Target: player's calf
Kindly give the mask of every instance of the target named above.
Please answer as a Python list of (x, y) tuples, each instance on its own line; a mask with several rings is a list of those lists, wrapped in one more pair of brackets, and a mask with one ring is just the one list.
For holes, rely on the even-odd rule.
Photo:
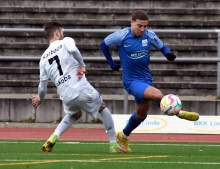
[(77, 121), (82, 115), (82, 111), (80, 109), (78, 112), (73, 115), (73, 116), (76, 120)]

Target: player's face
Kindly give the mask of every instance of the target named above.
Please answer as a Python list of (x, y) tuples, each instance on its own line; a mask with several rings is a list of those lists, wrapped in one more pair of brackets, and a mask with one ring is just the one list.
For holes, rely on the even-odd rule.
[(131, 30), (133, 35), (138, 37), (141, 36), (142, 36), (146, 29), (148, 24), (148, 20), (141, 20), (137, 19), (136, 21), (131, 20)]

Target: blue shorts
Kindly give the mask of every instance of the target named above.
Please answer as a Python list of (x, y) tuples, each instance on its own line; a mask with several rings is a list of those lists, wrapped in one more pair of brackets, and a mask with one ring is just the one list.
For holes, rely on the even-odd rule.
[(144, 97), (144, 91), (150, 86), (152, 86), (152, 81), (142, 82), (144, 81), (132, 81), (132, 82), (124, 84), (124, 87), (126, 91), (130, 94), (134, 96), (135, 100), (135, 102), (136, 104), (143, 103), (147, 101)]

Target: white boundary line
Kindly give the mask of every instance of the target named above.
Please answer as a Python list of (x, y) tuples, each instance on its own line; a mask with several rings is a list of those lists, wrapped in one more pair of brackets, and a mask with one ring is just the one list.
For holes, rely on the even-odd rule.
[[(137, 164), (141, 163), (150, 164), (183, 164), (190, 165), (188, 164), (199, 165), (220, 165), (220, 162), (181, 162), (175, 161), (171, 162), (165, 161), (125, 161), (114, 161), (108, 160), (110, 161), (96, 160), (18, 160), (10, 159), (6, 159), (4, 160), (0, 160), (0, 162), (39, 162), (43, 163), (54, 162), (75, 162), (86, 163), (84, 162), (91, 163), (122, 163), (133, 163)], [(19, 165), (18, 163), (17, 165)]]
[[(203, 146), (216, 147), (220, 147), (220, 143), (212, 144), (206, 143), (208, 144), (203, 143), (205, 144), (192, 143), (188, 144), (184, 143), (183, 144), (179, 143), (171, 143), (173, 144), (166, 143), (168, 144), (164, 143), (157, 143), (159, 144), (155, 143), (131, 143), (128, 145), (137, 146), (156, 146), (160, 145), (165, 146)], [(37, 141), (39, 142), (33, 141), (34, 142), (26, 141), (20, 141), (22, 142), (14, 141), (0, 141), (0, 144), (32, 144), (41, 143), (44, 141)], [(60, 141), (55, 144), (88, 144), (97, 145), (108, 144), (110, 143), (105, 143), (101, 142), (97, 143), (93, 142), (93, 143), (75, 142), (68, 142)]]

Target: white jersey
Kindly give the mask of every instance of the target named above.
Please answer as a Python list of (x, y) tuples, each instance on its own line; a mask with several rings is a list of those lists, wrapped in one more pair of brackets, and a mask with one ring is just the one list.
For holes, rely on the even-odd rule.
[[(78, 51), (77, 47), (75, 45), (75, 41), (71, 38), (67, 37), (62, 40), (57, 40), (51, 43), (47, 49), (43, 54), (40, 61), (39, 66), (40, 64), (40, 81), (48, 81), (46, 80), (50, 79), (53, 81), (57, 88), (57, 93), (60, 97), (61, 100), (67, 101), (76, 98), (85, 87), (88, 87), (89, 84), (84, 74), (80, 80), (79, 81), (77, 76), (78, 75), (76, 75), (78, 67), (80, 66), (78, 60), (75, 59), (71, 51)], [(82, 57), (81, 59), (81, 64), (84, 64)]]

